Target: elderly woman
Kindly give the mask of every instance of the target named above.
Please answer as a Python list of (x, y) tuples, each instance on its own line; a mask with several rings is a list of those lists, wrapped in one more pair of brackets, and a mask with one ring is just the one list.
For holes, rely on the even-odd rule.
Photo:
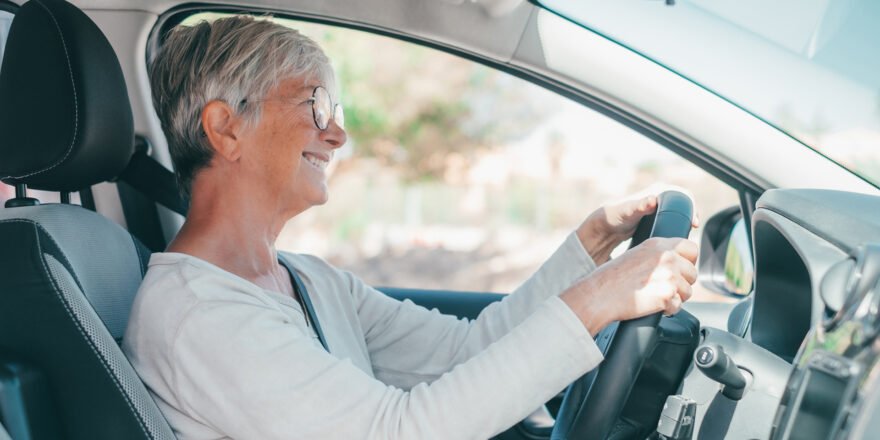
[[(299, 33), (264, 20), (234, 17), (172, 30), (151, 68), (153, 100), (167, 138), (180, 185), (191, 195), (191, 206), (184, 225), (165, 253), (154, 254), (132, 310), (123, 348), (180, 438), (290, 439), (418, 438), (447, 439), (487, 438), (516, 423), (603, 359), (592, 337), (609, 323), (660, 311), (675, 312), (690, 295), (695, 276), (696, 245), (681, 239), (653, 239), (608, 263), (610, 250), (632, 234), (639, 219), (656, 208), (656, 197), (645, 197), (601, 208), (590, 216), (530, 279), (505, 299), (486, 308), (475, 321), (461, 320), (387, 297), (353, 276), (309, 255), (278, 254), (273, 243), (287, 220), (329, 199), (324, 168), (346, 141), (341, 110), (333, 101), (334, 77), (327, 59), (316, 44)], [(298, 275), (313, 304), (315, 322), (295, 285), (294, 274)], [(327, 348), (317, 337), (319, 327)]]

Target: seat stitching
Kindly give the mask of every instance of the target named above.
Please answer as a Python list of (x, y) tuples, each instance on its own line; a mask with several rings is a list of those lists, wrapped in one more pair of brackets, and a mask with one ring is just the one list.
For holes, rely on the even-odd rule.
[(60, 36), (67, 63), (68, 71), (71, 81), (71, 85), (73, 90), (74, 106), (74, 130), (73, 137), (67, 150), (64, 156), (53, 164), (41, 170), (18, 176), (8, 176), (6, 177), (18, 179), (29, 177), (38, 174), (46, 172), (56, 167), (65, 161), (70, 155), (76, 142), (78, 131), (78, 100), (73, 72), (70, 57), (63, 33), (59, 24), (51, 10), (38, 0), (33, 1), (43, 8), (48, 13), (54, 24)]
[[(42, 228), (38, 223), (23, 219), (10, 220), (0, 221), (0, 223), (9, 223), (14, 222), (29, 223), (34, 227), (36, 234), (37, 247), (40, 252), (40, 262), (44, 271), (48, 276), (52, 287), (68, 315), (71, 317), (77, 329), (86, 341), (93, 352), (101, 361), (102, 366), (109, 375), (117, 389), (121, 393), (125, 400), (127, 405), (138, 422), (143, 433), (149, 438), (155, 438), (148, 433), (145, 425), (145, 421), (141, 419), (140, 414), (134, 409), (132, 401), (119, 382), (115, 374), (109, 368), (107, 360), (96, 348), (92, 339), (84, 330), (78, 316), (72, 311), (66, 299), (56, 284), (56, 281), (46, 264), (45, 258), (40, 241), (39, 228)], [(47, 237), (60, 249), (52, 237), (47, 234)]]

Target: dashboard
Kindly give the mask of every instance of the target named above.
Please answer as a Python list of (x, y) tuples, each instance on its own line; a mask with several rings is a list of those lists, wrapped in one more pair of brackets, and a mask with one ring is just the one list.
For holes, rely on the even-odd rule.
[[(677, 400), (686, 403), (691, 415), (676, 422), (691, 424), (682, 435), (663, 438), (742, 439), (863, 439), (880, 438), (880, 306), (880, 197), (826, 190), (787, 189), (767, 191), (758, 201), (751, 220), (755, 268), (754, 293), (737, 308), (747, 310), (725, 328), (703, 327), (695, 359), (683, 380)], [(710, 370), (704, 362), (719, 357), (730, 364)], [(743, 336), (735, 328), (746, 328)]]

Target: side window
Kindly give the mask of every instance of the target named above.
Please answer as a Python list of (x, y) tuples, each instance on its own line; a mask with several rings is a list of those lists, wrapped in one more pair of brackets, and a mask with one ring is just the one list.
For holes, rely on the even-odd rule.
[[(338, 77), (349, 142), (338, 151), (328, 171), (329, 202), (297, 216), (287, 224), (276, 242), (279, 249), (315, 254), (377, 286), (474, 291), (509, 292), (525, 281), (586, 216), (604, 202), (619, 199), (660, 181), (691, 189), (704, 218), (739, 201), (736, 191), (656, 143), (605, 116), (533, 84), (494, 69), (432, 49), (363, 32), (295, 21), (277, 20), (315, 39), (331, 58)], [(697, 300), (726, 299), (701, 290)], [(214, 15), (189, 17), (191, 23)]]

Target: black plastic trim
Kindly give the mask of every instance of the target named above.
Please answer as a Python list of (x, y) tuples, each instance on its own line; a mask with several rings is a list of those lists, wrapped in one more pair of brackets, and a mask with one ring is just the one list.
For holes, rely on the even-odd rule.
[(766, 192), (757, 203), (757, 207), (780, 215), (846, 252), (851, 252), (861, 244), (868, 241), (880, 242), (880, 218), (876, 214), (880, 208), (880, 197), (873, 195), (821, 189), (779, 189)]
[(719, 329), (703, 328), (701, 343), (720, 345), (742, 371), (748, 374), (745, 393), (739, 403), (734, 402), (721, 394), (720, 385), (707, 377), (698, 368), (692, 368), (683, 382), (680, 394), (699, 402), (695, 419), (694, 438), (709, 439), (735, 438), (742, 439), (766, 439), (770, 430), (778, 404), (784, 392), (792, 367), (787, 361), (749, 341)]
[(795, 357), (799, 348), (811, 326), (812, 300), (812, 283), (809, 271), (795, 247), (783, 233), (770, 223), (760, 220), (755, 222), (755, 296), (752, 314), (751, 333), (752, 342), (791, 362)]
[(91, 187), (86, 187), (79, 191), (81, 203), (81, 206), (94, 212), (96, 212), (96, 206), (94, 196)]
[[(745, 220), (745, 225), (748, 241), (751, 249), (752, 239), (752, 216), (756, 208), (756, 204), (760, 194), (749, 191), (739, 191), (741, 210), (742, 215)], [(754, 257), (754, 252), (752, 256)]]
[(408, 299), (414, 303), (429, 309), (436, 309), (442, 313), (456, 316), (460, 318), (475, 319), (485, 307), (494, 302), (502, 300), (507, 295), (497, 293), (452, 291), (417, 289), (378, 287), (378, 290), (391, 297), (402, 301)]

